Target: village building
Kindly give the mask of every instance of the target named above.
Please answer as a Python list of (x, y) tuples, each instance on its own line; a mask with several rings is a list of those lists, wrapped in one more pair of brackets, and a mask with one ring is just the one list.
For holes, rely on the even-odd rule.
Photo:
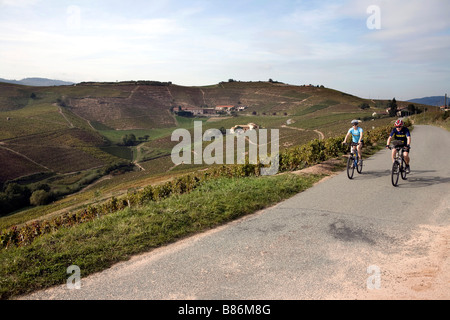
[(203, 114), (206, 115), (213, 115), (217, 114), (216, 110), (213, 108), (204, 108), (203, 110)]
[(199, 107), (181, 107), (181, 111), (190, 112), (194, 115), (203, 115), (203, 109)]
[(192, 115), (196, 116), (201, 115), (207, 116), (216, 115), (217, 113), (217, 112), (214, 108), (210, 108), (192, 107), (179, 107), (179, 111), (189, 112), (193, 114)]
[(218, 105), (220, 106), (216, 106), (215, 109), (217, 111), (222, 111), (229, 112), (235, 108), (233, 105)]
[(259, 128), (258, 124), (250, 123), (246, 125), (237, 125), (233, 127), (230, 129), (230, 133), (233, 134), (237, 132), (237, 131), (241, 131), (245, 132), (249, 130), (255, 130)]

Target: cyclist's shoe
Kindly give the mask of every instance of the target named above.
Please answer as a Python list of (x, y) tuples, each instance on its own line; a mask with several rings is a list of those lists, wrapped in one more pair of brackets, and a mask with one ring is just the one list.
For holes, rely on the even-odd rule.
[(405, 169), (406, 173), (408, 173), (409, 175), (410, 171), (410, 167), (408, 164)]

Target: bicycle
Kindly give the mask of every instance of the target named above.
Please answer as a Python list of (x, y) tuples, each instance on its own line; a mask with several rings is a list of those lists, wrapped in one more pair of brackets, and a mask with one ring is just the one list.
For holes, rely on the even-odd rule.
[(356, 149), (356, 145), (357, 147), (359, 143), (352, 142), (350, 145), (350, 151), (349, 156), (347, 162), (347, 175), (349, 179), (353, 178), (355, 167), (357, 171), (360, 175), (362, 173), (363, 163), (362, 159), (359, 159), (358, 151)]
[(403, 143), (399, 144), (394, 141), (392, 146), (388, 146), (388, 147), (391, 151), (394, 147), (397, 151), (393, 164), (391, 172), (391, 180), (392, 184), (394, 187), (398, 186), (399, 177), (401, 176), (402, 180), (407, 180), (406, 162), (405, 162), (403, 153), (406, 149), (406, 148)]

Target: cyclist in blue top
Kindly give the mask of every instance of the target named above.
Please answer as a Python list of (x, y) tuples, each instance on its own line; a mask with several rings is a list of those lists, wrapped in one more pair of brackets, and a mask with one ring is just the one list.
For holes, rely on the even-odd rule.
[(359, 127), (359, 120), (352, 120), (351, 122), (352, 126), (347, 133), (347, 134), (342, 144), (346, 143), (347, 139), (348, 139), (349, 135), (352, 135), (352, 142), (357, 143), (358, 143), (357, 149), (359, 158), (360, 160), (358, 161), (362, 162), (362, 155), (363, 135), (363, 129)]
[[(410, 165), (409, 167), (410, 159), (409, 154), (410, 150), (411, 138), (410, 132), (408, 128), (404, 126), (404, 122), (400, 119), (395, 122), (395, 127), (390, 134), (389, 139), (388, 137), (386, 148), (388, 148), (390, 144), (392, 139), (404, 142), (402, 145), (404, 147), (404, 151), (403, 153), (406, 164), (406, 172), (410, 174)], [(397, 151), (395, 148), (392, 148), (392, 161), (394, 161)]]

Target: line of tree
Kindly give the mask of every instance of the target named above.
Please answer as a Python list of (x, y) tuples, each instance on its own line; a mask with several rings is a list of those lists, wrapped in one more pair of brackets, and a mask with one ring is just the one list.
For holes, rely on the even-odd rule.
[(150, 136), (149, 135), (145, 135), (142, 137), (136, 138), (135, 134), (131, 133), (132, 134), (127, 134), (123, 136), (122, 137), (122, 142), (124, 146), (133, 146), (137, 144), (138, 142), (141, 143), (148, 140)]
[[(398, 112), (399, 111), (397, 102), (395, 98), (393, 98), (393, 99), (389, 101), (387, 106), (390, 118), (391, 117), (396, 117)], [(414, 114), (419, 114), (423, 112), (424, 110), (417, 107), (413, 104), (409, 104), (407, 108), (407, 110), (411, 115)]]
[(36, 206), (45, 205), (55, 200), (54, 194), (50, 191), (50, 187), (46, 184), (42, 184), (38, 186), (33, 190), (26, 186), (21, 185), (17, 183), (9, 183), (0, 194), (0, 216), (2, 216), (12, 212), (31, 205)]
[(398, 110), (398, 106), (395, 98), (394, 97), (392, 101), (391, 99), (388, 103), (388, 112), (390, 117), (396, 117), (397, 115)]

